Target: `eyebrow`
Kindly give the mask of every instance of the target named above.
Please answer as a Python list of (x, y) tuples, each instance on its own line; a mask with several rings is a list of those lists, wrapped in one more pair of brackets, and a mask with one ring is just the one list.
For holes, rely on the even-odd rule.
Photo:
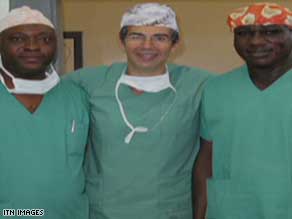
[(169, 34), (163, 33), (157, 33), (153, 35), (156, 36), (165, 36), (169, 37)]
[(145, 34), (138, 32), (132, 32), (128, 33), (128, 35), (145, 35)]
[[(139, 32), (132, 32), (127, 35), (143, 35), (147, 36), (147, 34)], [(156, 33), (151, 36), (169, 36), (169, 34), (165, 33)]]
[[(8, 33), (7, 36), (15, 36), (19, 35), (26, 36), (30, 35), (29, 33), (20, 31), (16, 31), (18, 32)], [(53, 36), (56, 34), (53, 32), (47, 31), (49, 32), (45, 31), (41, 31), (43, 32), (40, 32), (33, 35), (40, 36), (44, 35), (49, 36), (47, 35)]]

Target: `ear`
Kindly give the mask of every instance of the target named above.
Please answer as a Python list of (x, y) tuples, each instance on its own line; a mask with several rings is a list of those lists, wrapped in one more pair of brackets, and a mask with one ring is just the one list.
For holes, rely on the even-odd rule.
[(172, 45), (171, 49), (171, 53), (174, 53), (176, 51), (180, 44), (180, 40), (177, 41), (177, 42)]
[(0, 34), (0, 53), (1, 55), (2, 47), (2, 34)]
[(120, 48), (124, 51), (125, 49), (125, 42), (123, 41), (122, 40), (118, 34), (118, 39)]
[(289, 33), (290, 38), (292, 38), (292, 27), (288, 27)]

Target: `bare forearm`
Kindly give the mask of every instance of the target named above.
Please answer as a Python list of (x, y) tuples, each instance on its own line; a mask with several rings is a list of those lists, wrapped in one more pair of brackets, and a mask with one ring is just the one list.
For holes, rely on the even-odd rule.
[[(207, 191), (206, 184), (206, 180), (195, 180), (194, 183), (194, 196), (193, 200), (194, 202), (193, 206), (194, 212), (194, 219), (204, 219), (205, 217), (207, 205), (207, 198), (206, 189)], [(196, 176), (195, 178), (197, 178)]]
[(212, 142), (201, 139), (201, 144), (199, 153), (196, 160), (193, 172), (193, 208), (194, 212), (193, 217), (195, 219), (204, 219), (205, 217), (207, 206), (207, 180), (212, 174), (212, 168), (211, 170), (212, 162)]

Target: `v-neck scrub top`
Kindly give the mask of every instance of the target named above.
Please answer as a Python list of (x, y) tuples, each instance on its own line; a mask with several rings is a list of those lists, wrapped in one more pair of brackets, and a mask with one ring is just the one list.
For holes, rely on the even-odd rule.
[(131, 130), (125, 124), (115, 97), (115, 90), (118, 79), (128, 66), (123, 63), (117, 63), (110, 66), (83, 69), (75, 74), (69, 76), (83, 87), (87, 92), (90, 100), (91, 110), (91, 125), (92, 131), (90, 136), (91, 148), (88, 159), (87, 178), (87, 187), (90, 203), (90, 218), (97, 219), (192, 219), (191, 192), (191, 177), (194, 160), (196, 154), (199, 132), (199, 114), (198, 110), (203, 87), (208, 77), (207, 73), (202, 70), (180, 66), (172, 65), (168, 66), (170, 81), (175, 88), (176, 92), (169, 88), (157, 93), (149, 93), (145, 92), (141, 95), (136, 95), (128, 85), (120, 84), (118, 94), (128, 119), (133, 125), (146, 127), (150, 130), (145, 133), (136, 133), (129, 144), (125, 144), (125, 138)]
[(12, 94), (8, 93), (5, 87), (0, 82), (0, 146), (1, 150), (0, 157), (0, 215), (2, 215), (2, 209), (44, 209), (44, 216), (35, 218), (54, 219), (88, 219), (88, 199), (85, 193), (85, 180), (83, 168), (83, 163), (89, 123), (88, 112), (88, 108), (84, 94), (81, 90), (71, 83), (67, 81), (61, 81), (58, 85), (46, 94), (37, 110), (33, 113), (29, 112)]
[(258, 89), (251, 80), (246, 65), (231, 72), (213, 79), (208, 82), (202, 98), (202, 124), (201, 135), (205, 139), (213, 142), (213, 176), (208, 182), (208, 218), (213, 219), (271, 219), (279, 218), (292, 219), (292, 114), (292, 70), (287, 72), (267, 88), (263, 90)]

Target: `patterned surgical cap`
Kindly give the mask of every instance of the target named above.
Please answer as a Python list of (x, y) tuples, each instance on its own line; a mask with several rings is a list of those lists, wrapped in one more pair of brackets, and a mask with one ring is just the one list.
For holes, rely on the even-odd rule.
[(176, 19), (176, 15), (172, 8), (166, 5), (162, 5), (157, 3), (145, 3), (143, 4), (138, 4), (126, 12), (124, 14), (122, 18), (121, 24), (121, 28), (125, 26), (142, 26), (146, 25), (153, 26), (160, 26), (167, 27), (176, 31), (179, 32), (178, 24), (177, 23)]
[(249, 6), (237, 9), (228, 16), (227, 22), (232, 32), (236, 27), (242, 26), (249, 25), (268, 25), (272, 24), (292, 26), (292, 13), (289, 9), (274, 3), (256, 3)]

